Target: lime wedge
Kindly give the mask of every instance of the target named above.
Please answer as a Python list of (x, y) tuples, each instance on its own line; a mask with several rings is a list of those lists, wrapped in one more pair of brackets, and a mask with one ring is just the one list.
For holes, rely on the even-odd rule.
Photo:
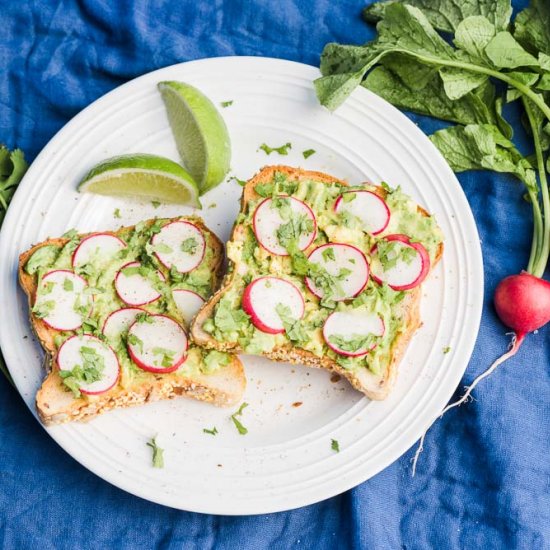
[(212, 102), (198, 90), (192, 86), (181, 82), (169, 81), (159, 83), (158, 86), (165, 104), (170, 125), (183, 163), (197, 182), (201, 195), (223, 181), (230, 168), (231, 150), (229, 134), (223, 119)]
[(177, 163), (164, 157), (146, 154), (130, 154), (111, 158), (100, 163), (90, 170), (78, 185), (78, 190), (82, 192), (89, 192), (111, 196), (132, 196), (153, 199), (168, 203), (184, 204), (200, 208), (199, 189), (190, 174)]

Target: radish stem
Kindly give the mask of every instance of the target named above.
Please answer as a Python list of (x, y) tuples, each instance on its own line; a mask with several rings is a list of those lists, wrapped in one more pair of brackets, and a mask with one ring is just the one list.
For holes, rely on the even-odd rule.
[[(542, 276), (547, 265), (550, 252), (550, 202), (546, 172), (540, 137), (539, 126), (535, 118), (532, 105), (528, 99), (524, 97), (522, 98), (533, 136), (542, 197), (544, 217), (542, 220), (537, 199), (533, 204), (533, 209), (535, 225), (535, 232), (537, 224), (542, 222), (543, 226), (541, 232), (537, 234), (537, 247), (539, 251), (533, 259), (533, 247), (527, 271), (532, 274), (538, 277)], [(534, 200), (530, 193), (531, 200)]]
[[(513, 335), (510, 349), (504, 354), (495, 360), (491, 366), (476, 378), (474, 380), (469, 386), (466, 386), (464, 395), (456, 401), (446, 406), (438, 417), (441, 418), (450, 410), (455, 407), (459, 406), (467, 401), (471, 396), (472, 392), (480, 381), (489, 376), (497, 367), (516, 354), (522, 343), (525, 337), (525, 334), (514, 334)], [(423, 445), (427, 431), (422, 434), (418, 447), (412, 460), (412, 475), (414, 478), (418, 459), (423, 450)]]

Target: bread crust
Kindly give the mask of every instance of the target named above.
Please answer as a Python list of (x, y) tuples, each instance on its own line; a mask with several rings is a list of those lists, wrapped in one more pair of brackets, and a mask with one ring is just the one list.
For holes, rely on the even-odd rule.
[[(328, 356), (320, 357), (309, 351), (297, 348), (288, 343), (261, 354), (277, 362), (286, 362), (330, 370), (339, 374), (348, 380), (352, 386), (374, 400), (383, 400), (388, 396), (396, 380), (399, 364), (415, 332), (421, 325), (420, 312), (421, 286), (406, 292), (405, 297), (397, 307), (404, 320), (403, 329), (394, 340), (390, 349), (391, 361), (383, 375), (376, 375), (366, 368), (353, 372), (341, 366)], [(271, 181), (276, 171), (295, 181), (310, 179), (328, 184), (336, 182), (345, 185), (349, 183), (324, 173), (278, 165), (265, 167), (244, 185), (240, 213), (245, 213), (248, 202), (260, 198), (255, 191), (256, 185)], [(235, 353), (244, 352), (237, 343), (220, 343), (201, 328), (204, 322), (213, 315), (216, 305), (232, 285), (233, 279), (238, 270), (237, 266), (226, 275), (220, 288), (201, 309), (192, 324), (191, 331), (194, 341), (206, 348)], [(237, 223), (232, 230), (231, 241), (236, 241), (244, 237), (244, 227)], [(441, 242), (431, 269), (438, 263), (443, 253), (443, 244)], [(385, 199), (386, 191), (381, 187), (377, 187), (376, 193)], [(416, 206), (423, 216), (429, 216), (428, 212), (420, 206)]]
[[(36, 405), (39, 416), (46, 425), (63, 423), (74, 420), (87, 420), (110, 410), (185, 395), (220, 406), (232, 406), (240, 401), (247, 385), (242, 364), (236, 356), (232, 356), (229, 364), (211, 374), (198, 373), (187, 376), (175, 373), (165, 374), (144, 373), (137, 382), (125, 388), (118, 385), (103, 394), (75, 399), (72, 394), (66, 390), (56, 369), (52, 368), (54, 358), (57, 352), (54, 339), (58, 331), (52, 329), (32, 313), (32, 307), (36, 299), (37, 285), (36, 277), (27, 273), (24, 268), (29, 259), (39, 248), (50, 245), (63, 246), (70, 240), (66, 238), (52, 238), (35, 245), (19, 256), (18, 276), (20, 284), (28, 299), (31, 326), (46, 354), (44, 364), (49, 372), (36, 396)], [(184, 219), (192, 222), (204, 232), (207, 239), (207, 245), (214, 249), (211, 271), (214, 275), (213, 288), (218, 288), (223, 275), (224, 263), (224, 247), (218, 237), (197, 217), (176, 217), (169, 221)], [(125, 226), (116, 231), (101, 232), (117, 236), (125, 231), (134, 229), (135, 226)], [(94, 233), (78, 235), (83, 238)]]

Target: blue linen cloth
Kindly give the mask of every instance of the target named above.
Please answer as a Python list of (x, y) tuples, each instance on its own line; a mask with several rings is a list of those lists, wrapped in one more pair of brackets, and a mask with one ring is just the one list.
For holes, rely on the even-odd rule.
[[(0, 376), (0, 547), (9, 549), (116, 548), (218, 548), (222, 549), (351, 548), (550, 548), (550, 350), (548, 327), (534, 335), (530, 335), (518, 355), (478, 387), (475, 403), (453, 411), (430, 430), (415, 478), (410, 477), (412, 450), (378, 475), (353, 490), (332, 499), (294, 511), (255, 517), (216, 517), (167, 509), (122, 492), (84, 469), (54, 443), (33, 418), (14, 389)], [(211, 56), (248, 55), (281, 57), (316, 65), (324, 44), (331, 41), (361, 44), (374, 36), (374, 29), (360, 20), (361, 0), (255, 0), (107, 1), (103, 0), (57, 1), (2, 2), (0, 13), (0, 141), (23, 148), (31, 161), (58, 129), (92, 101), (131, 78), (174, 63)], [(508, 340), (492, 309), (491, 298), (498, 280), (525, 267), (531, 238), (531, 213), (520, 186), (510, 177), (480, 172), (463, 174), (459, 178), (471, 204), (481, 236), (485, 266), (485, 303), (480, 335), (463, 383), (468, 383), (506, 349)], [(411, 116), (429, 134), (439, 126), (428, 118)]]

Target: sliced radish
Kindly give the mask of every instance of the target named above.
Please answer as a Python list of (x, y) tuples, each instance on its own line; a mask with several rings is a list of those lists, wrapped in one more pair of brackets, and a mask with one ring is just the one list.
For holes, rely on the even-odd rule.
[[(125, 273), (126, 268), (137, 268), (141, 267), (140, 262), (130, 262), (120, 269), (115, 277), (115, 288), (118, 295), (123, 302), (132, 306), (139, 306), (148, 304), (153, 302), (160, 298), (161, 294), (155, 287), (152, 281), (143, 275), (136, 273), (131, 274)], [(160, 280), (164, 281), (165, 277), (160, 271), (156, 271)]]
[(335, 203), (334, 208), (337, 213), (348, 212), (360, 220), (363, 231), (372, 235), (377, 235), (385, 230), (390, 220), (390, 210), (386, 203), (383, 199), (373, 192), (364, 190), (365, 191), (346, 191), (339, 196)]
[(283, 333), (285, 330), (283, 322), (279, 314), (276, 310), (279, 305), (289, 308), (289, 318), (296, 320), (300, 319), (304, 316), (305, 304), (301, 292), (294, 284), (286, 280), (275, 277), (261, 277), (251, 282), (246, 288), (243, 294), (242, 305), (243, 309), (250, 317), (255, 327), (264, 332), (271, 334)]
[(115, 339), (123, 333), (128, 331), (129, 327), (135, 322), (137, 315), (145, 311), (139, 308), (130, 307), (128, 308), (122, 308), (112, 312), (107, 318), (104, 323), (102, 331), (107, 338), (111, 340)]
[(175, 303), (185, 323), (189, 325), (200, 309), (205, 302), (205, 300), (199, 295), (191, 290), (181, 289), (174, 289), (172, 292)]
[(185, 330), (174, 320), (164, 315), (150, 315), (144, 320), (134, 322), (128, 332), (128, 351), (133, 361), (144, 370), (156, 373), (167, 373), (175, 371), (185, 361), (188, 342)]
[[(396, 242), (395, 248), (388, 252), (388, 258), (390, 261), (398, 257), (397, 262), (392, 266), (386, 269), (384, 267), (378, 256), (378, 244), (371, 249), (371, 271), (374, 280), (380, 284), (384, 282), (389, 286), (395, 290), (407, 290), (415, 287), (422, 283), (428, 274), (430, 269), (430, 261), (428, 253), (423, 245), (417, 242), (411, 242), (407, 235), (396, 234), (384, 237), (383, 241)], [(414, 255), (410, 251), (408, 259), (404, 259), (403, 249), (414, 250)]]
[(332, 313), (326, 320), (323, 327), (323, 335), (327, 344), (332, 350), (341, 355), (355, 357), (364, 355), (376, 347), (376, 343), (372, 343), (364, 342), (361, 346), (361, 340), (371, 335), (379, 337), (384, 335), (385, 330), (385, 326), (381, 317), (374, 313), (357, 310), (341, 311)]
[[(319, 265), (334, 279), (334, 293), (332, 297), (336, 302), (356, 297), (365, 287), (369, 278), (369, 267), (365, 256), (357, 247), (347, 244), (337, 243), (333, 244), (329, 243), (318, 247), (309, 255), (309, 261), (314, 264)], [(321, 299), (326, 295), (320, 281), (316, 282), (314, 277), (306, 277), (306, 283), (311, 292)]]
[(99, 358), (96, 364), (102, 366), (100, 380), (88, 383), (81, 383), (79, 388), (82, 393), (92, 395), (103, 393), (109, 390), (117, 383), (120, 372), (120, 368), (117, 356), (111, 347), (94, 336), (84, 334), (70, 337), (63, 343), (59, 349), (56, 361), (60, 371), (71, 371), (74, 367), (79, 366), (86, 369), (86, 352), (92, 349)]
[(82, 240), (75, 250), (72, 257), (72, 263), (73, 267), (84, 265), (96, 260), (108, 261), (127, 245), (121, 239), (114, 235), (107, 233), (97, 233), (88, 236)]
[[(279, 241), (277, 233), (280, 227), (289, 222), (283, 218), (279, 209), (275, 207), (273, 198), (267, 198), (259, 204), (254, 213), (253, 220), (254, 232), (259, 243), (262, 247), (272, 254), (284, 256), (289, 254), (286, 248)], [(308, 205), (296, 198), (284, 196), (279, 196), (275, 200), (288, 199), (293, 218), (300, 216), (312, 222), (312, 230), (301, 234), (298, 240), (298, 249), (303, 250), (309, 247), (315, 238), (316, 234), (316, 219), (314, 213)]]
[(155, 254), (160, 262), (168, 269), (174, 267), (179, 273), (186, 273), (191, 271), (197, 267), (201, 262), (204, 256), (206, 245), (205, 239), (202, 232), (198, 227), (191, 223), (183, 221), (174, 221), (162, 227), (161, 231), (152, 237), (151, 242), (155, 250)]
[(86, 280), (73, 272), (68, 270), (54, 270), (45, 274), (40, 282), (35, 303), (32, 310), (40, 316), (46, 325), (55, 330), (77, 330), (82, 324), (83, 318), (90, 314), (93, 297), (82, 293), (87, 286)]

